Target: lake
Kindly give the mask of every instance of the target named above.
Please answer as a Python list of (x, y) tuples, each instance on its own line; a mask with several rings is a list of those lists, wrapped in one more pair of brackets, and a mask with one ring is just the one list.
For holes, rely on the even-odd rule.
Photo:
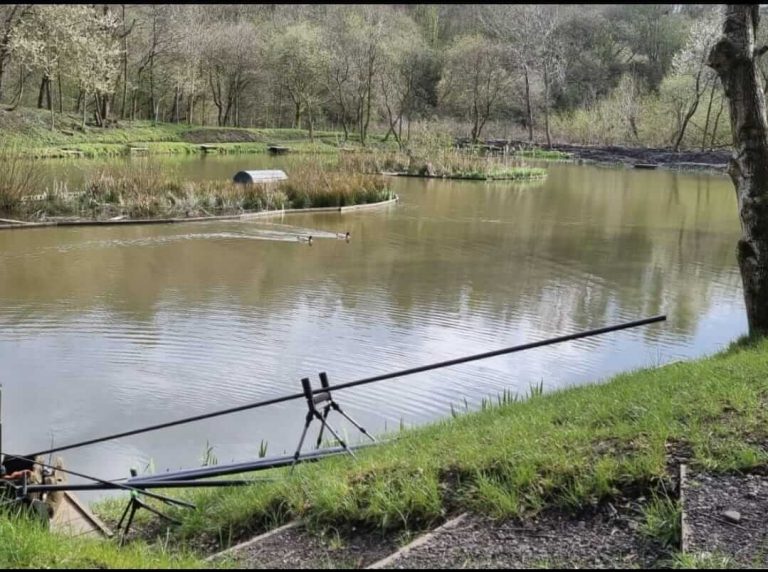
[[(50, 228), (0, 232), (0, 373), (4, 450), (22, 454), (85, 439), (300, 391), (300, 379), (326, 371), (332, 384), (666, 312), (668, 322), (476, 362), (340, 392), (335, 396), (344, 409), (375, 434), (448, 416), (452, 410), (477, 409), (481, 399), (508, 390), (522, 394), (542, 382), (545, 391), (606, 379), (614, 373), (714, 353), (748, 330), (735, 251), (740, 230), (732, 183), (724, 176), (549, 163), (548, 179), (540, 183), (474, 182), (391, 178), (400, 203), (364, 212), (305, 214), (249, 221), (136, 226)], [(263, 439), (270, 455), (294, 451), (301, 432), (306, 404), (293, 402), (64, 452), (65, 467), (110, 479), (128, 476), (129, 468), (162, 470), (198, 466), (208, 447), (220, 463), (256, 458)], [(300, 157), (236, 156), (153, 159), (192, 178), (225, 178), (249, 168), (291, 168)], [(98, 161), (38, 162), (48, 177), (77, 183)], [(333, 424), (356, 442), (355, 430), (332, 416)], [(312, 246), (296, 238), (312, 233)], [(335, 235), (351, 231), (349, 243)]]

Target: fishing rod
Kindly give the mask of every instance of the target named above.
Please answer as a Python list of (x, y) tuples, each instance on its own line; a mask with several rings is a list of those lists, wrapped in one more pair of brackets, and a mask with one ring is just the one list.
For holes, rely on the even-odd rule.
[[(83, 478), (97, 483), (107, 488), (113, 488), (125, 490), (137, 494), (141, 494), (151, 498), (157, 499), (170, 504), (175, 504), (187, 508), (196, 508), (194, 504), (149, 492), (127, 484), (122, 484), (104, 480), (93, 476), (49, 464), (19, 455), (14, 455), (5, 453), (5, 457), (11, 457), (25, 461), (35, 465)], [(23, 494), (29, 491), (30, 487), (37, 485), (26, 484), (26, 478), (23, 485), (11, 485)]]
[[(320, 394), (333, 390), (340, 390), (385, 380), (402, 377), (432, 370), (546, 346), (664, 321), (668, 318), (665, 314), (647, 318), (537, 341), (420, 366), (330, 386), (309, 390), (312, 395)], [(34, 457), (72, 449), (94, 444), (212, 418), (273, 405), (307, 397), (306, 390), (304, 392), (286, 395), (217, 411), (144, 427), (48, 449), (29, 455)]]

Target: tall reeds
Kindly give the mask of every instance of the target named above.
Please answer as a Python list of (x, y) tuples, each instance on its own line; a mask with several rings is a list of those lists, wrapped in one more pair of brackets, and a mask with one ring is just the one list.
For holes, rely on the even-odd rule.
[(0, 216), (16, 216), (22, 208), (25, 198), (44, 191), (43, 178), (39, 170), (34, 168), (30, 162), (21, 158), (19, 154), (13, 148), (3, 147), (0, 150)]
[[(65, 192), (65, 186), (56, 185), (53, 191), (23, 199), (28, 187), (16, 182), (16, 186), (9, 185), (4, 204), (7, 212), (18, 216), (35, 214), (37, 219), (55, 216), (86, 217), (92, 219), (104, 219), (122, 216), (135, 219), (158, 218), (195, 217), (298, 208), (347, 206), (381, 201), (393, 197), (386, 187), (384, 177), (342, 170), (329, 166), (328, 162), (309, 161), (291, 168), (288, 181), (265, 184), (236, 184), (229, 180), (192, 181), (183, 179), (178, 173), (161, 164), (150, 161), (134, 162), (121, 165), (106, 165), (88, 174), (81, 189), (75, 192)], [(18, 166), (14, 180), (25, 181), (24, 176), (34, 177), (35, 173), (32, 164), (11, 158), (14, 167)]]

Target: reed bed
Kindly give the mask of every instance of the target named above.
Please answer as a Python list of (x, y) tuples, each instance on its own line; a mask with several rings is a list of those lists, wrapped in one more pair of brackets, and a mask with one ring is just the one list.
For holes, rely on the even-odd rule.
[(532, 180), (544, 178), (546, 174), (546, 169), (524, 165), (516, 161), (464, 152), (454, 149), (434, 150), (427, 155), (415, 153), (392, 152), (369, 154), (344, 154), (339, 161), (344, 170), (371, 173), (393, 172), (414, 176), (484, 180), (502, 179), (517, 180)]
[(288, 181), (264, 184), (236, 184), (229, 180), (192, 181), (183, 179), (178, 173), (150, 161), (134, 162), (124, 165), (108, 165), (88, 174), (81, 188), (71, 192), (66, 185), (56, 183), (42, 194), (35, 195), (34, 168), (30, 165), (19, 167), (11, 182), (4, 186), (0, 175), (0, 212), (30, 220), (43, 220), (55, 217), (80, 218), (99, 220), (121, 217), (136, 219), (193, 217), (238, 214), (274, 210), (320, 207), (338, 207), (378, 202), (392, 198), (393, 194), (387, 188), (383, 177), (335, 169), (318, 160), (307, 162), (291, 169)]

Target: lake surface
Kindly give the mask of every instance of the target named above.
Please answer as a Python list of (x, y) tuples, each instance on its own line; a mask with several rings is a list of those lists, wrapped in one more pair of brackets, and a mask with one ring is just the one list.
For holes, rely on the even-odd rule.
[[(373, 433), (424, 423), (450, 414), (450, 406), (477, 408), (481, 399), (508, 390), (526, 393), (531, 385), (543, 383), (545, 391), (604, 379), (617, 372), (713, 353), (747, 331), (735, 251), (739, 228), (734, 192), (727, 177), (551, 163), (547, 180), (536, 185), (392, 178), (399, 205), (357, 213), (307, 214), (255, 221), (112, 227), (59, 228), (0, 232), (0, 374), (4, 449), (22, 454), (88, 438), (300, 391), (300, 378), (327, 371), (332, 384), (666, 312), (667, 322), (407, 377), (337, 393), (337, 400)], [(301, 432), (306, 405), (298, 401), (65, 452), (66, 467), (110, 479), (128, 476), (129, 467), (162, 469), (198, 466), (208, 444), (220, 462), (255, 458), (263, 439), (270, 455), (294, 450)], [(242, 168), (284, 168), (289, 173), (295, 157), (230, 156), (163, 160), (190, 178), (227, 178)], [(68, 178), (73, 184), (98, 162), (40, 162), (50, 178)], [(356, 442), (355, 429), (335, 419), (335, 424)], [(295, 239), (299, 234), (313, 234), (313, 246)], [(334, 236), (350, 230), (350, 243)]]

